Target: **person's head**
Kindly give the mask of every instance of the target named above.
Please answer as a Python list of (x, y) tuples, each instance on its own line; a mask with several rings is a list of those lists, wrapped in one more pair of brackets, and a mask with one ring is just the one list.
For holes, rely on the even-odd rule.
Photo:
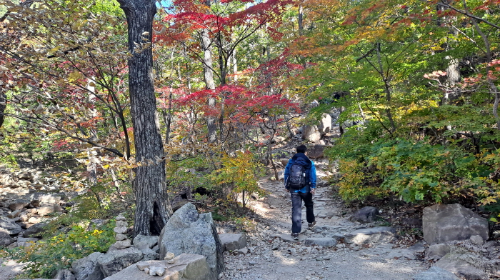
[(307, 147), (305, 145), (301, 145), (297, 147), (296, 148), (297, 153), (305, 153), (307, 151)]

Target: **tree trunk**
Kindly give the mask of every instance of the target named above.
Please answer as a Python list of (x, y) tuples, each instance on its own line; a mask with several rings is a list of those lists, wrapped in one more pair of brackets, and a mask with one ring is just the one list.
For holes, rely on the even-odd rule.
[(0, 127), (2, 127), (5, 117), (4, 119), (4, 112), (6, 108), (7, 99), (5, 94), (4, 93), (0, 93)]
[(159, 235), (167, 221), (169, 216), (166, 187), (165, 161), (156, 161), (155, 158), (161, 158), (164, 154), (163, 145), (160, 132), (158, 117), (156, 111), (156, 101), (153, 82), (153, 63), (151, 46), (138, 49), (137, 44), (151, 43), (153, 18), (156, 12), (156, 2), (152, 0), (118, 0), (126, 16), (128, 25), (128, 44), (131, 55), (128, 62), (129, 70), (129, 89), (136, 155), (136, 161), (144, 164), (135, 169), (135, 177), (133, 181), (133, 187), (136, 200), (136, 208), (134, 228), (134, 235)]
[[(211, 51), (211, 41), (209, 37), (209, 33), (208, 29), (204, 29), (201, 35), (202, 47), (204, 52), (203, 65), (204, 73), (204, 77), (206, 85), (206, 89), (211, 89), (211, 90), (215, 89), (215, 84), (213, 75), (213, 63)], [(216, 126), (215, 122), (216, 118), (210, 115), (207, 119), (208, 137), (210, 143), (216, 142)], [(211, 107), (215, 107), (216, 99), (212, 97), (208, 101), (208, 105)]]

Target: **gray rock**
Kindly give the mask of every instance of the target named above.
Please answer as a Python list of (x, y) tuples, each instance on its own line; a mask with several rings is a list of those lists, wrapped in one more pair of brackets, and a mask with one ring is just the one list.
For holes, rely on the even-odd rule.
[(304, 244), (308, 246), (314, 245), (326, 247), (332, 247), (336, 245), (337, 244), (337, 240), (332, 238), (309, 238), (305, 240)]
[(64, 269), (59, 271), (54, 279), (61, 280), (76, 280), (76, 278), (73, 274), (69, 269)]
[(131, 247), (131, 240), (127, 239), (124, 240), (115, 242), (112, 246), (111, 246), (113, 250), (118, 250), (127, 248)]
[(217, 279), (218, 275), (224, 270), (223, 252), (223, 248), (214, 224), (211, 213), (198, 214), (195, 206), (191, 203), (187, 203), (175, 212), (169, 220), (161, 232), (159, 241), (160, 251), (160, 259), (164, 258), (167, 252), (171, 252), (178, 256), (183, 253), (192, 254), (205, 255), (207, 264), (211, 272), (211, 279)]
[(429, 269), (425, 271), (421, 272), (414, 276), (413, 280), (460, 280), (460, 278), (459, 278), (452, 273), (439, 267), (435, 266), (434, 266)]
[(42, 216), (46, 216), (47, 215), (55, 212), (54, 206), (42, 206), (38, 208), (37, 207), (37, 211), (38, 215)]
[(123, 234), (127, 232), (127, 227), (115, 227), (114, 230), (115, 233), (118, 234)]
[(313, 145), (312, 147), (308, 147), (307, 154), (308, 157), (314, 159), (323, 158), (324, 156), (324, 150), (326, 146), (322, 145)]
[(103, 255), (98, 258), (97, 261), (104, 276), (108, 277), (139, 261), (143, 258), (143, 253), (139, 249), (132, 247), (121, 250), (109, 251)]
[(20, 247), (27, 247), (31, 246), (40, 239), (34, 238), (28, 238), (18, 237), (17, 242), (17, 246)]
[(452, 204), (448, 205), (434, 205), (423, 209), (423, 232), (425, 241), (430, 244), (442, 243), (457, 240), (465, 240), (474, 235), (479, 235), (484, 240), (488, 240), (488, 221), (466, 208), (458, 204)]
[[(165, 260), (155, 261), (145, 261), (132, 265), (121, 271), (109, 277), (105, 278), (105, 280), (181, 280), (214, 280), (218, 278), (211, 278), (211, 273), (208, 267), (205, 257), (201, 255), (189, 254), (182, 254), (175, 258), (174, 258), (172, 264)], [(155, 271), (155, 268), (165, 268), (164, 276), (152, 276), (149, 274), (151, 270)]]
[(478, 246), (482, 246), (484, 242), (483, 238), (481, 236), (477, 235), (474, 235), (470, 237), (471, 242), (474, 244)]
[(436, 266), (454, 273), (455, 274), (466, 279), (483, 280), (489, 279), (485, 271), (486, 265), (484, 261), (478, 254), (468, 251), (464, 248), (459, 248), (455, 247), (455, 250), (453, 250), (438, 261), (434, 264)]
[(29, 201), (19, 199), (14, 202), (10, 203), (8, 206), (8, 208), (12, 211), (20, 210), (26, 207), (29, 203)]
[(302, 139), (312, 142), (316, 142), (320, 140), (321, 138), (321, 134), (317, 126), (315, 125), (307, 125), (303, 127)]
[(133, 239), (133, 243), (134, 247), (139, 248), (139, 249), (146, 248), (150, 249), (154, 247), (154, 246), (158, 244), (159, 237), (157, 236), (150, 236), (138, 235)]
[(440, 259), (450, 252), (450, 247), (449, 245), (440, 243), (442, 244), (436, 244), (430, 245), (428, 249), (426, 251), (425, 258), (429, 260), (430, 259), (438, 260)]
[(353, 243), (357, 245), (379, 243), (392, 241), (395, 237), (396, 229), (389, 227), (374, 227), (376, 228), (360, 229), (345, 235), (345, 239), (346, 243)]
[(351, 219), (362, 223), (369, 223), (373, 222), (377, 218), (379, 214), (379, 210), (375, 207), (370, 206), (366, 206), (357, 211), (352, 217)]
[(8, 218), (13, 219), (18, 217), (19, 215), (20, 217), (21, 211), (22, 210), (18, 210), (14, 211), (7, 215)]
[(232, 251), (246, 247), (247, 241), (245, 234), (236, 234), (226, 233), (224, 234), (219, 234), (219, 237), (221, 241), (221, 243), (225, 251)]
[(123, 234), (119, 233), (121, 234), (117, 234), (116, 233), (115, 238), (117, 241), (122, 241), (128, 239), (128, 236), (124, 234)]
[(116, 221), (116, 227), (126, 227), (124, 228), (128, 227), (128, 225), (126, 221), (125, 221), (120, 220)]
[(28, 228), (23, 234), (26, 237), (42, 237), (43, 227), (46, 226), (46, 223), (37, 223), (39, 224), (35, 224)]
[(39, 193), (35, 193), (31, 202), (32, 204), (36, 202), (41, 206), (48, 206), (58, 204), (61, 202), (62, 198), (62, 194), (46, 193), (41, 192)]
[(15, 240), (6, 232), (0, 231), (0, 247), (6, 247), (11, 244), (15, 242)]
[(332, 129), (332, 118), (329, 114), (323, 113), (319, 127), (321, 134), (324, 134), (329, 133)]
[(22, 230), (22, 228), (12, 220), (5, 217), (0, 216), (0, 231), (6, 232), (7, 233), (11, 235), (15, 235), (20, 233)]
[(153, 250), (149, 248), (142, 248), (140, 249), (143, 254), (143, 256), (142, 261), (157, 260), (159, 259), (159, 254), (158, 252)]
[(98, 259), (105, 255), (101, 253), (97, 252), (93, 253), (86, 257), (75, 261), (72, 264), (72, 269), (77, 280), (102, 280), (104, 277), (104, 275), (100, 268), (98, 263)]
[[(293, 237), (289, 234), (281, 234), (274, 236), (279, 238), (283, 241), (286, 242), (297, 242), (297, 240), (293, 239)], [(299, 237), (300, 239), (300, 236)]]

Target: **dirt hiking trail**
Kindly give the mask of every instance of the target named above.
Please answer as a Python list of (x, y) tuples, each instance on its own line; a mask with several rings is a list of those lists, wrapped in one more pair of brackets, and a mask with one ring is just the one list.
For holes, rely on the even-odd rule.
[[(255, 230), (247, 234), (247, 248), (232, 252), (225, 252), (226, 270), (222, 279), (227, 280), (247, 279), (252, 280), (331, 279), (357, 279), (384, 280), (411, 279), (419, 272), (425, 270), (426, 266), (418, 257), (424, 250), (423, 245), (417, 244), (409, 248), (405, 248), (389, 242), (379, 242), (360, 246), (342, 243), (342, 236), (360, 229), (380, 226), (375, 224), (363, 224), (349, 221), (350, 214), (341, 209), (341, 202), (335, 199), (329, 187), (324, 187), (321, 181), (324, 173), (321, 164), (316, 163), (318, 171), (318, 186), (314, 199), (314, 209), (317, 223), (313, 230), (308, 230), (305, 218), (305, 207), (302, 208), (302, 231), (298, 241), (291, 239), (291, 207), (290, 194), (285, 192), (282, 181), (275, 181), (268, 179), (260, 180), (260, 185), (269, 193), (266, 197), (251, 201), (250, 206), (258, 216)], [(333, 239), (340, 241), (335, 245), (330, 247), (313, 245), (306, 246), (307, 239), (312, 239), (327, 243)]]

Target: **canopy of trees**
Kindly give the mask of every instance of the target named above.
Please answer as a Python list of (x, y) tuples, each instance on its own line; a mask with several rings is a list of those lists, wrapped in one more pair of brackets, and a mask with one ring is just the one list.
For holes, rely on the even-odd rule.
[[(326, 0), (210, 1), (178, 0), (168, 4), (151, 0), (49, 1), (6, 1), (0, 17), (0, 158), (5, 158), (5, 164), (16, 164), (11, 151), (25, 151), (36, 160), (45, 160), (50, 155), (77, 158), (86, 171), (71, 179), (84, 186), (102, 209), (115, 209), (117, 201), (131, 201), (135, 211), (135, 234), (158, 234), (171, 213), (169, 195), (184, 189), (205, 188), (222, 204), (248, 192), (259, 192), (256, 181), (260, 163), (274, 167), (273, 150), (277, 142), (284, 145), (301, 125), (313, 123), (324, 113), (341, 112), (338, 122), (344, 133), (327, 152), (328, 158), (339, 161), (341, 178), (331, 182), (346, 201), (364, 200), (373, 196), (394, 198), (418, 203), (455, 201), (461, 199), (494, 208), (500, 196), (500, 151), (499, 80), (500, 0), (475, 1), (422, 1), (378, 0), (346, 1)], [(313, 108), (306, 105), (315, 99), (320, 105)]]

